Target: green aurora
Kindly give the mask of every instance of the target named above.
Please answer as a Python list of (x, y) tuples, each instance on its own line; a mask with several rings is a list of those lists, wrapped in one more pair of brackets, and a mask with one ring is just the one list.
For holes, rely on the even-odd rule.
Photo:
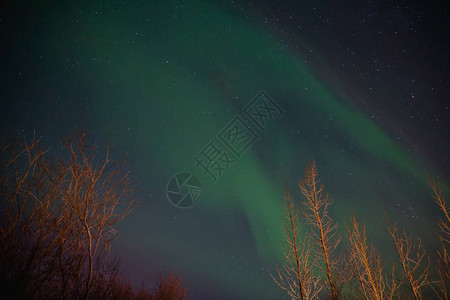
[[(399, 143), (364, 111), (327, 86), (314, 69), (317, 65), (305, 61), (302, 55), (308, 48), (297, 50), (283, 47), (282, 38), (267, 32), (256, 22), (257, 18), (237, 14), (226, 7), (207, 1), (184, 2), (166, 1), (126, 6), (120, 3), (103, 4), (88, 2), (71, 6), (56, 4), (45, 10), (45, 20), (33, 29), (32, 51), (55, 61), (53, 66), (40, 71), (40, 77), (63, 81), (66, 88), (56, 91), (62, 95), (75, 91), (74, 97), (89, 97), (90, 104), (84, 112), (88, 120), (84, 123), (97, 138), (108, 127), (118, 155), (126, 152), (138, 183), (137, 194), (140, 205), (123, 224), (117, 244), (127, 274), (133, 274), (136, 285), (159, 270), (171, 270), (182, 275), (188, 285), (209, 287), (214, 293), (243, 298), (279, 297), (280, 292), (270, 278), (269, 271), (281, 258), (281, 198), (284, 182), (288, 180), (296, 198), (301, 199), (295, 180), (302, 176), (305, 162), (313, 158), (317, 161), (321, 177), (328, 191), (335, 200), (330, 212), (342, 229), (348, 215), (354, 211), (367, 226), (369, 235), (377, 246), (388, 249), (383, 212), (424, 238), (424, 244), (433, 249), (438, 241), (426, 234), (435, 222), (435, 208), (430, 205), (431, 194), (426, 181), (427, 166), (417, 160), (406, 144)], [(214, 184), (196, 165), (193, 158), (210, 140), (217, 140), (218, 133), (236, 116), (243, 116), (243, 108), (261, 91), (266, 91), (285, 111), (284, 116), (269, 123), (266, 134), (258, 130), (259, 137), (241, 157), (232, 156), (235, 161)], [(167, 182), (174, 174), (185, 171), (195, 173), (202, 183), (203, 190), (200, 202), (194, 207), (183, 210), (177, 209), (168, 202), (166, 195)], [(44, 124), (43, 129), (54, 125)]]

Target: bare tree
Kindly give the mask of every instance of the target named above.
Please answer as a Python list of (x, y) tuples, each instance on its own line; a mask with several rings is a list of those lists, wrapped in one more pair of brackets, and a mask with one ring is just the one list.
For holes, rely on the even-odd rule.
[(440, 189), (435, 182), (429, 179), (429, 183), (433, 191), (434, 195), (433, 197), (441, 212), (442, 216), (438, 222), (439, 231), (438, 232), (438, 236), (441, 245), (441, 249), (438, 253), (439, 260), (438, 267), (438, 279), (436, 282), (439, 290), (436, 290), (433, 286), (433, 289), (438, 297), (441, 299), (448, 299), (448, 288), (450, 280), (450, 258), (448, 250), (449, 245), (450, 241), (450, 218), (446, 200), (443, 196), (441, 187)]
[(271, 274), (272, 279), (276, 282), (278, 286), (282, 289), (293, 299), (298, 299), (307, 300), (317, 298), (319, 293), (323, 286), (319, 277), (314, 276), (313, 269), (315, 262), (315, 258), (311, 256), (311, 248), (308, 235), (304, 233), (303, 241), (301, 235), (302, 234), (299, 219), (299, 207), (294, 208), (293, 200), (289, 190), (287, 182), (283, 196), (284, 230), (284, 242), (282, 243), (284, 256), (284, 259), (281, 266), (277, 266), (277, 271), (275, 275)]
[(332, 202), (331, 198), (323, 191), (324, 187), (320, 182), (318, 178), (318, 173), (315, 161), (306, 165), (304, 178), (299, 180), (298, 184), (302, 193), (306, 199), (304, 203), (304, 216), (307, 221), (312, 227), (313, 236), (312, 237), (320, 250), (319, 252), (320, 264), (326, 276), (328, 284), (328, 292), (331, 299), (339, 299), (344, 285), (349, 281), (352, 275), (351, 261), (344, 256), (335, 251), (340, 243), (340, 237), (336, 234), (337, 227), (328, 213), (328, 209)]
[(170, 274), (165, 277), (159, 274), (156, 283), (156, 287), (151, 297), (151, 300), (181, 300), (185, 299), (188, 293), (187, 289), (182, 286), (180, 278), (174, 275)]
[(397, 255), (400, 262), (402, 272), (406, 282), (405, 283), (415, 300), (422, 299), (423, 289), (430, 285), (430, 274), (429, 272), (430, 262), (425, 262), (426, 254), (420, 239), (418, 239), (418, 246), (414, 245), (412, 238), (408, 236), (405, 232), (399, 232), (396, 225), (397, 224), (391, 225), (386, 216), (389, 232), (394, 242)]
[(99, 274), (104, 272), (110, 248), (112, 239), (117, 235), (115, 225), (130, 212), (133, 203), (129, 197), (132, 191), (129, 179), (128, 173), (121, 169), (110, 168), (111, 164), (109, 157), (109, 147), (107, 147), (106, 156), (102, 163), (95, 164), (96, 155), (95, 148), (88, 147), (86, 141), (87, 134), (80, 134), (77, 138), (75, 145), (69, 141), (64, 144), (70, 154), (70, 161), (65, 170), (68, 180), (64, 192), (64, 201), (68, 208), (68, 212), (73, 222), (79, 225), (82, 243), (85, 247), (82, 252), (87, 254), (87, 277), (85, 281), (84, 299), (88, 297), (95, 266)]
[(45, 158), (47, 151), (39, 147), (39, 140), (34, 137), (30, 143), (17, 141), (12, 144), (2, 146), (0, 186), (1, 192), (0, 256), (3, 283), (8, 282), (11, 293), (18, 297), (53, 298), (80, 298), (87, 299), (95, 290), (93, 283), (104, 279), (115, 271), (115, 265), (110, 263), (109, 257), (111, 242), (116, 234), (116, 224), (129, 213), (133, 205), (132, 190), (128, 172), (120, 165), (111, 163), (109, 156), (109, 145), (106, 150), (106, 156), (100, 163), (96, 163), (96, 146), (87, 146), (87, 134), (78, 133), (64, 143), (69, 159), (52, 162)]
[(358, 221), (355, 216), (351, 216), (351, 227), (349, 231), (350, 250), (355, 268), (355, 275), (359, 283), (360, 290), (365, 299), (371, 299), (382, 300), (387, 299), (392, 300), (396, 291), (401, 284), (394, 279), (395, 264), (392, 269), (392, 277), (391, 284), (389, 284), (387, 278), (383, 273), (383, 263), (381, 257), (376, 252), (374, 247), (367, 244), (367, 238), (364, 224), (361, 229)]
[(12, 297), (23, 298), (40, 283), (47, 285), (55, 274), (54, 236), (49, 228), (54, 218), (48, 213), (55, 209), (53, 203), (55, 196), (54, 190), (47, 186), (47, 163), (44, 157), (46, 151), (38, 146), (39, 142), (34, 136), (30, 143), (22, 142), (17, 139), (11, 144), (4, 143), (1, 148), (1, 174), (0, 179), (1, 201), (0, 249), (2, 278), (1, 283), (8, 286), (3, 289), (7, 294), (11, 293)]
[[(304, 178), (297, 181), (304, 198), (302, 214), (303, 219), (311, 228), (310, 232), (302, 232), (299, 209), (294, 206), (287, 183), (285, 188), (283, 205), (284, 219), (284, 241), (283, 245), (284, 257), (282, 264), (278, 266), (275, 274), (271, 274), (274, 281), (293, 299), (309, 299), (317, 297), (326, 286), (330, 299), (340, 299), (344, 285), (354, 278), (356, 284), (351, 284), (345, 291), (346, 297), (350, 297), (356, 292), (359, 298), (383, 300), (396, 298), (423, 299), (427, 287), (431, 287), (438, 299), (448, 299), (450, 272), (450, 256), (448, 247), (450, 242), (450, 213), (441, 189), (430, 179), (430, 185), (434, 193), (434, 199), (442, 214), (438, 224), (438, 236), (442, 247), (437, 252), (439, 260), (437, 267), (437, 280), (432, 281), (430, 261), (419, 238), (413, 239), (403, 231), (399, 231), (396, 224), (391, 225), (387, 217), (388, 231), (394, 242), (400, 268), (393, 264), (390, 276), (385, 273), (382, 259), (373, 246), (368, 243), (365, 226), (360, 224), (355, 215), (350, 218), (351, 222), (347, 229), (349, 245), (348, 250), (351, 258), (347, 257), (345, 252), (338, 248), (340, 241), (337, 231), (337, 226), (329, 215), (328, 210), (332, 202), (319, 180), (316, 164), (313, 162), (306, 165)], [(317, 265), (325, 276), (323, 281), (313, 275)], [(359, 291), (352, 291), (357, 286)], [(314, 243), (310, 245), (310, 238)]]

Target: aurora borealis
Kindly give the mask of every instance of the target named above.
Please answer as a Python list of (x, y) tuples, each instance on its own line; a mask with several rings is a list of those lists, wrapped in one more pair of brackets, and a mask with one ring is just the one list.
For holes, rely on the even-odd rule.
[[(45, 144), (53, 147), (70, 129), (83, 128), (101, 145), (104, 131), (109, 129), (115, 157), (126, 156), (137, 186), (135, 195), (140, 204), (121, 224), (114, 251), (121, 258), (123, 274), (135, 287), (152, 283), (158, 271), (179, 273), (189, 290), (189, 299), (280, 299), (283, 295), (268, 273), (281, 258), (281, 199), (284, 183), (287, 179), (297, 200), (302, 199), (295, 183), (303, 174), (304, 163), (312, 158), (316, 160), (321, 178), (334, 200), (330, 213), (343, 229), (348, 216), (353, 212), (366, 224), (369, 237), (388, 260), (393, 246), (386, 232), (384, 211), (415, 236), (420, 236), (430, 254), (438, 245), (435, 235), (437, 210), (433, 203), (425, 174), (440, 181), (447, 195), (450, 175), (448, 162), (449, 138), (448, 36), (447, 11), (436, 4), (366, 2), (357, 4), (307, 1), (277, 3), (266, 1), (168, 1), (119, 2), (87, 1), (40, 3), (18, 2), (0, 5), (1, 55), (1, 132), (7, 137), (23, 133), (30, 137), (35, 129)], [(228, 153), (234, 161), (215, 183), (205, 176), (193, 158), (213, 139), (220, 146), (219, 133), (237, 116), (245, 118), (243, 110), (261, 91), (266, 92), (284, 111), (283, 115), (268, 122), (266, 133), (250, 123), (259, 137), (239, 156)], [(190, 209), (177, 209), (167, 200), (167, 184), (171, 177), (180, 172), (194, 173), (202, 183), (202, 198)]]

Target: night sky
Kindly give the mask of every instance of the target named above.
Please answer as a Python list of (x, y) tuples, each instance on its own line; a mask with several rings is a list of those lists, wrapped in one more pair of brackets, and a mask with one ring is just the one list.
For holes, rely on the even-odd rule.
[[(438, 1), (170, 1), (3, 1), (0, 5), (0, 133), (6, 137), (22, 134), (31, 139), (34, 129), (45, 145), (58, 149), (58, 142), (71, 130), (84, 128), (99, 145), (104, 144), (103, 134), (109, 128), (114, 157), (127, 156), (130, 170), (137, 184), (135, 195), (140, 204), (121, 224), (113, 252), (121, 257), (123, 277), (137, 287), (151, 285), (158, 272), (179, 274), (189, 290), (189, 299), (281, 299), (283, 294), (268, 274), (281, 259), (281, 200), (285, 180), (289, 181), (295, 199), (302, 199), (295, 182), (303, 175), (305, 162), (315, 158), (320, 177), (334, 200), (329, 212), (342, 230), (349, 215), (354, 212), (366, 226), (369, 237), (388, 262), (394, 247), (387, 233), (384, 212), (414, 236), (421, 237), (431, 257), (438, 244), (435, 232), (438, 212), (426, 180), (426, 174), (440, 182), (448, 196), (450, 179), (449, 154), (450, 103), (448, 10)], [(170, 178), (179, 173), (193, 174), (201, 184), (201, 196), (191, 208), (178, 208), (169, 201), (167, 191)], [(230, 141), (233, 130), (246, 131)], [(214, 153), (216, 160), (206, 162)]]

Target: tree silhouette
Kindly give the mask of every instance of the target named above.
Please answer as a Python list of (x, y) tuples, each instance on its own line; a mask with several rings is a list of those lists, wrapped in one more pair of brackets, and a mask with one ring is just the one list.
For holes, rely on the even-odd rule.
[(277, 271), (275, 275), (271, 274), (272, 278), (278, 285), (282, 289), (293, 299), (298, 299), (307, 300), (316, 298), (323, 287), (320, 277), (313, 276), (313, 268), (315, 264), (315, 257), (311, 257), (311, 250), (310, 239), (307, 233), (302, 233), (305, 235), (303, 240), (301, 236), (302, 232), (299, 220), (299, 207), (294, 208), (293, 200), (289, 190), (287, 182), (283, 196), (284, 200), (283, 204), (284, 222), (284, 237), (285, 241), (282, 243), (284, 255), (284, 259), (281, 266), (277, 266)]
[(430, 285), (430, 276), (429, 269), (430, 263), (423, 262), (426, 254), (419, 238), (418, 240), (418, 245), (414, 245), (413, 239), (404, 232), (400, 232), (395, 224), (391, 225), (388, 220), (388, 227), (389, 233), (394, 241), (396, 252), (400, 262), (402, 273), (406, 280), (406, 284), (416, 300), (422, 299), (423, 289), (429, 285)]
[[(450, 241), (450, 214), (441, 189), (430, 179), (430, 185), (434, 193), (434, 199), (442, 214), (438, 224), (438, 237), (442, 246), (438, 253), (437, 280), (432, 280), (431, 264), (420, 239), (414, 240), (403, 231), (399, 231), (397, 224), (391, 224), (386, 216), (387, 230), (394, 243), (393, 244), (398, 260), (398, 269), (394, 263), (389, 276), (384, 270), (383, 260), (374, 247), (368, 242), (365, 228), (354, 215), (350, 217), (350, 223), (347, 227), (347, 244), (348, 254), (337, 249), (340, 242), (336, 225), (328, 214), (328, 209), (332, 202), (330, 198), (324, 191), (324, 186), (319, 182), (316, 164), (313, 162), (306, 165), (304, 178), (298, 181), (299, 187), (306, 200), (302, 202), (303, 210), (301, 214), (298, 207), (294, 205), (287, 183), (283, 194), (284, 230), (284, 241), (282, 242), (284, 257), (282, 264), (272, 276), (277, 285), (293, 299), (309, 299), (323, 296), (321, 291), (325, 288), (330, 299), (339, 299), (342, 295), (344, 285), (353, 279), (352, 284), (345, 293), (345, 297), (383, 300), (388, 299), (423, 299), (424, 292), (430, 287), (438, 299), (448, 299), (450, 272), (450, 258), (448, 248)], [(324, 278), (321, 282), (314, 274), (318, 269), (312, 266), (317, 266)], [(309, 233), (300, 226), (301, 220), (310, 227)], [(349, 291), (350, 288), (357, 286), (359, 291)], [(310, 239), (315, 242), (310, 245)]]
[(312, 237), (319, 249), (318, 254), (319, 260), (327, 279), (328, 287), (328, 292), (331, 299), (339, 299), (343, 288), (346, 282), (350, 280), (352, 274), (351, 261), (342, 254), (335, 251), (340, 243), (340, 239), (336, 231), (337, 227), (328, 213), (328, 208), (332, 203), (330, 196), (323, 191), (324, 187), (318, 178), (318, 172), (314, 159), (311, 163), (306, 165), (305, 170), (304, 178), (298, 181), (299, 188), (305, 197), (304, 206), (304, 218), (310, 225), (312, 229)]
[[(40, 147), (40, 141), (34, 136), (30, 142), (17, 140), (9, 144), (3, 143), (0, 147), (0, 285), (2, 296), (10, 299), (150, 299), (151, 293), (142, 291), (136, 296), (129, 285), (122, 283), (118, 277), (119, 260), (110, 257), (111, 244), (117, 233), (116, 224), (129, 214), (135, 203), (132, 194), (133, 188), (124, 162), (111, 162), (108, 143), (103, 159), (97, 159), (97, 145), (88, 145), (86, 133), (78, 132), (62, 144), (63, 153), (59, 159), (51, 160), (47, 158), (49, 150)], [(179, 291), (182, 287), (180, 281), (171, 275), (167, 281), (161, 281), (160, 287), (165, 291)]]
[(171, 274), (170, 274), (165, 277), (159, 274), (156, 282), (156, 286), (150, 299), (153, 300), (183, 300), (187, 295), (187, 289), (182, 286), (180, 278)]
[(374, 247), (368, 245), (364, 224), (360, 227), (359, 222), (354, 215), (351, 218), (351, 226), (348, 231), (349, 231), (350, 250), (355, 268), (355, 276), (358, 281), (360, 290), (365, 299), (373, 299), (380, 300), (387, 299), (392, 300), (398, 287), (399, 289), (400, 283), (394, 278), (395, 266), (393, 266), (391, 284), (388, 283), (389, 281), (383, 272), (383, 263), (381, 258), (377, 253)]
[(442, 189), (438, 187), (434, 181), (430, 180), (429, 179), (429, 183), (434, 193), (433, 197), (441, 212), (442, 216), (438, 222), (439, 231), (438, 232), (438, 236), (441, 245), (441, 249), (438, 253), (439, 260), (438, 265), (438, 278), (437, 282), (438, 290), (434, 289), (437, 296), (441, 299), (448, 299), (448, 287), (450, 279), (450, 258), (448, 250), (449, 245), (450, 241), (450, 218), (448, 209), (446, 201), (442, 194)]
[(1, 166), (2, 174), (0, 181), (2, 192), (2, 220), (0, 232), (1, 246), (0, 251), (7, 281), (17, 288), (15, 292), (20, 296), (33, 294), (35, 298), (40, 298), (39, 292), (62, 298), (75, 297), (86, 299), (94, 292), (93, 283), (114, 273), (116, 267), (108, 258), (112, 241), (116, 232), (115, 225), (129, 213), (133, 205), (132, 190), (128, 173), (120, 166), (109, 161), (109, 146), (107, 146), (106, 156), (101, 163), (96, 163), (96, 146), (87, 146), (87, 134), (77, 133), (63, 144), (68, 153), (68, 160), (49, 161), (45, 157), (46, 151), (39, 147), (39, 141), (34, 137), (30, 143), (25, 142), (2, 147), (3, 158)]

